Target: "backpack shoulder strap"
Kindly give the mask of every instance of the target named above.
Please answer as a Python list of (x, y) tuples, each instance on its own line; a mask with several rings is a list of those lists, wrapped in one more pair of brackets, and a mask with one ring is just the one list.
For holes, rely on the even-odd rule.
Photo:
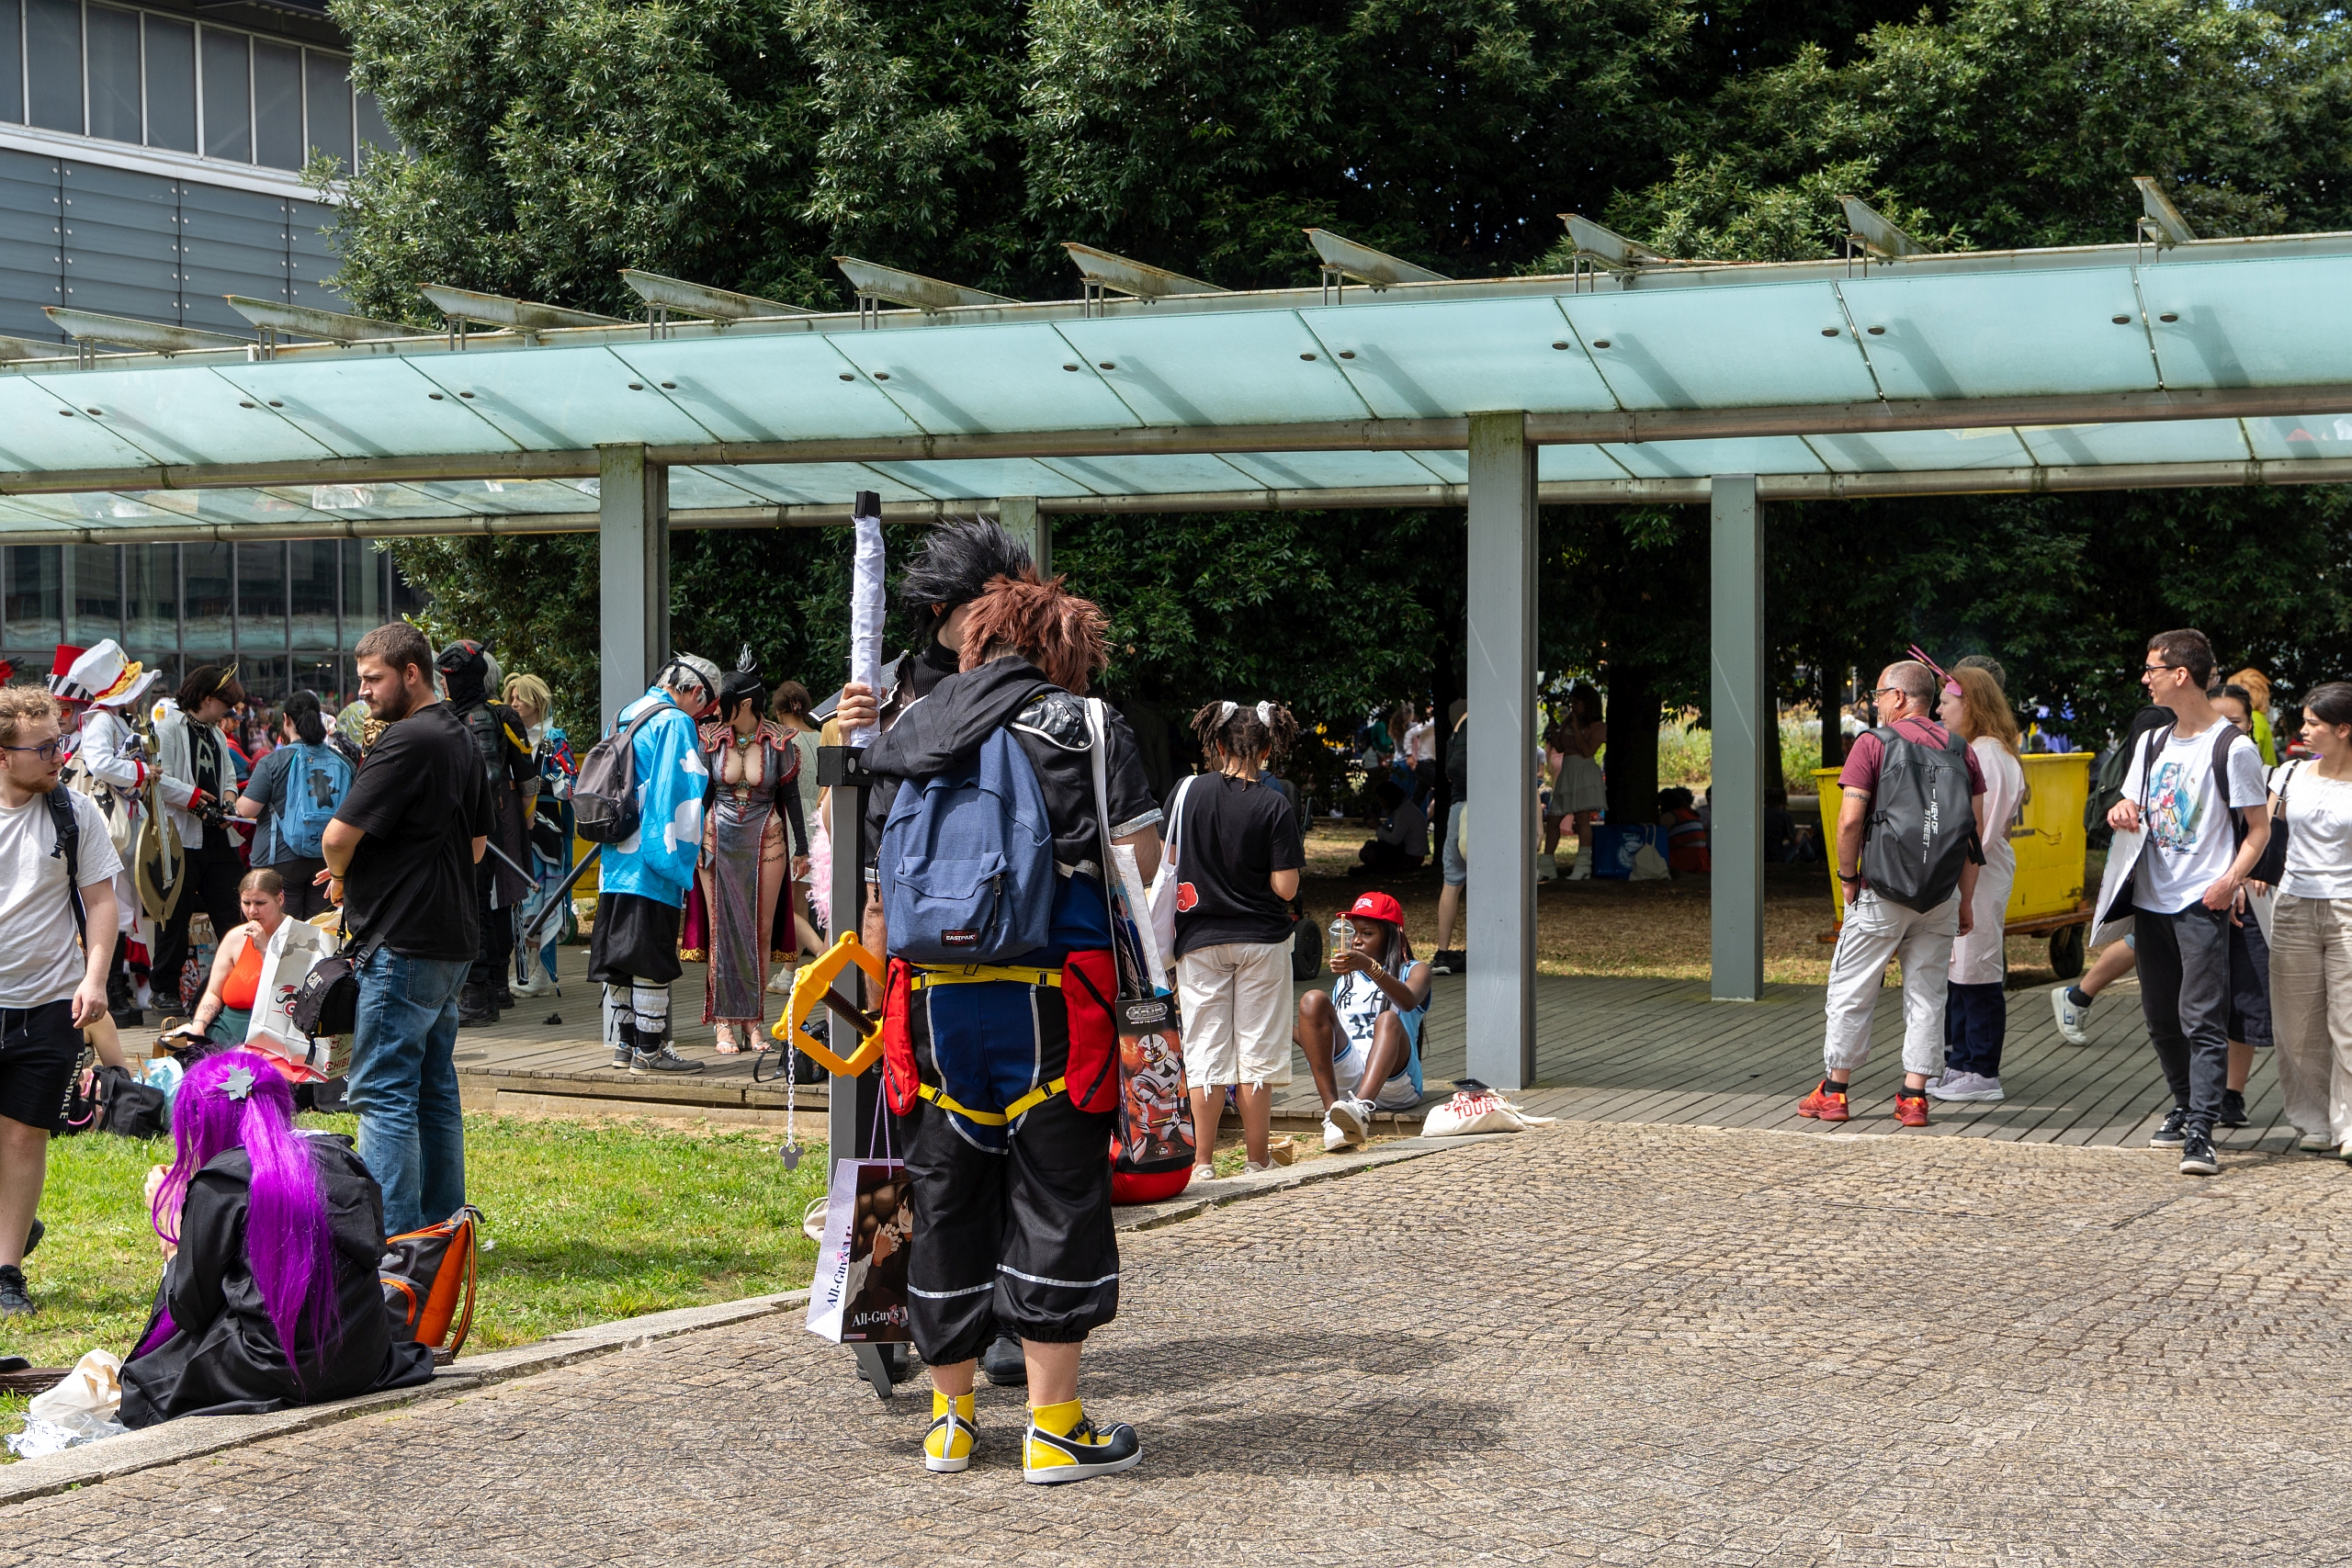
[(2163, 739), (2172, 733), (2175, 726), (2167, 725), (2148, 730), (2143, 745), (2142, 764), (2142, 790), (2140, 803), (2144, 813), (2152, 781), (2154, 765), (2164, 743)]
[[(2230, 824), (2236, 842), (2242, 844), (2248, 831), (2244, 814), (2249, 808), (2234, 807), (2230, 802), (2229, 758), (2242, 732), (2228, 719), (2219, 719), (2213, 727), (2215, 733), (2209, 767), (2210, 781)], [(2249, 745), (2253, 744), (2251, 735), (2245, 737)]]
[(45, 797), (55, 831), (56, 842), (51, 857), (62, 857), (67, 875), (69, 898), (78, 936), (87, 942), (87, 919), (79, 883), (79, 852), (80, 825), (74, 805), (74, 794), (62, 780), (49, 791)]

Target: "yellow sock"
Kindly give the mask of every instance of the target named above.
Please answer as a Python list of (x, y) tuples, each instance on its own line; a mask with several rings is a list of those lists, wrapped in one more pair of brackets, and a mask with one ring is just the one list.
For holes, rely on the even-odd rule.
[(1031, 1406), (1029, 1412), (1031, 1423), (1037, 1427), (1057, 1436), (1068, 1436), (1084, 1416), (1080, 1400), (1073, 1399), (1062, 1403), (1041, 1406)]

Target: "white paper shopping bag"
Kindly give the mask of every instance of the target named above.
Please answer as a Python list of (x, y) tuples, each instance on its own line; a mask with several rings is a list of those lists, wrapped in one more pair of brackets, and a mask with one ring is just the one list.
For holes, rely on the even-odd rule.
[(908, 1246), (913, 1232), (910, 1187), (903, 1162), (894, 1159), (844, 1159), (835, 1164), (807, 1318), (808, 1330), (837, 1343), (907, 1343), (912, 1341), (908, 1307)]

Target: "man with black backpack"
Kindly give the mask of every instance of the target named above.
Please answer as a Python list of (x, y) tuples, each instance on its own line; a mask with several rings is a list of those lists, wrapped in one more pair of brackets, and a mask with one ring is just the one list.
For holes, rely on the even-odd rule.
[[(112, 880), (121, 864), (95, 801), (60, 784), (65, 751), (55, 700), (38, 687), (0, 688), (0, 1317), (32, 1313), (21, 1264), (45, 1178), (47, 1145), (81, 1051), (81, 1028), (104, 1018), (117, 920)], [(77, 934), (100, 933), (77, 950)]]
[(459, 1027), (494, 1026), (501, 1009), (514, 1005), (509, 981), (514, 937), (513, 911), (536, 886), (523, 869), (529, 863), (526, 829), (538, 774), (526, 728), (513, 709), (492, 699), (488, 687), (492, 665), (481, 642), (462, 638), (441, 650), (436, 659), (449, 709), (465, 728), (489, 783), (492, 807), (490, 849), (476, 867), (475, 893), (481, 931), (479, 953), (459, 998)]
[(1926, 1082), (1942, 1066), (1948, 970), (1953, 940), (1973, 928), (1972, 900), (1982, 856), (1984, 777), (1973, 751), (1932, 718), (1938, 682), (1928, 665), (1905, 660), (1886, 667), (1872, 695), (1883, 723), (1855, 739), (1838, 780), (1843, 793), (1837, 839), (1836, 868), (1846, 907), (1826, 988), (1826, 1073), (1818, 1087), (1796, 1107), (1802, 1116), (1839, 1122), (1849, 1120), (1848, 1081), (1867, 1057), (1876, 999), (1890, 959), (1901, 962), (1905, 1006), (1904, 1085), (1895, 1097), (1895, 1119), (1904, 1126), (1928, 1125)]
[(2174, 715), (2170, 728), (2151, 730), (2136, 743), (2121, 798), (2107, 818), (2117, 833), (2098, 905), (2102, 931), (2128, 915), (2135, 942), (2144, 1020), (2176, 1103), (2150, 1142), (2154, 1147), (2180, 1149), (2182, 1174), (2219, 1174), (2211, 1133), (2221, 1113), (2226, 1087), (2232, 982), (2230, 921), (2243, 885), (2268, 841), (2267, 788), (2260, 753), (2251, 737), (2222, 718), (2206, 694), (2215, 662), (2210, 641), (2197, 629), (2178, 629), (2151, 637), (2141, 674), (2152, 702)]

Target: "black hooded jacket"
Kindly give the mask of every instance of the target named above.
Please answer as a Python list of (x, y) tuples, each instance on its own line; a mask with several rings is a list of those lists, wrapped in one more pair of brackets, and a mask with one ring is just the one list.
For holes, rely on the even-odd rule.
[[(973, 754), (990, 733), (1008, 724), (1038, 774), (1054, 832), (1056, 861), (1066, 867), (1101, 861), (1101, 838), (1093, 792), (1091, 753), (1084, 700), (1054, 684), (1024, 659), (1008, 654), (973, 670), (946, 676), (900, 713), (892, 725), (865, 752), (865, 766), (876, 778), (868, 796), (864, 851), (867, 868), (876, 865), (881, 831), (901, 780), (922, 780)], [(1112, 838), (1124, 837), (1160, 822), (1162, 813), (1151, 795), (1134, 735), (1122, 716), (1106, 705), (1106, 790)]]
[(150, 1352), (127, 1362), (122, 1372), (121, 1421), (136, 1429), (184, 1416), (260, 1413), (429, 1382), (434, 1371), (430, 1348), (395, 1337), (379, 1276), (384, 1247), (380, 1190), (345, 1139), (312, 1135), (304, 1137), (319, 1169), (329, 1223), (340, 1339), (330, 1346), (302, 1345), (299, 1381), (265, 1306), (245, 1247), (252, 1169), (243, 1148), (228, 1149), (207, 1164), (191, 1181), (181, 1217), (179, 1250), (165, 1269), (154, 1312), (136, 1344), (143, 1344), (167, 1310), (175, 1331)]

